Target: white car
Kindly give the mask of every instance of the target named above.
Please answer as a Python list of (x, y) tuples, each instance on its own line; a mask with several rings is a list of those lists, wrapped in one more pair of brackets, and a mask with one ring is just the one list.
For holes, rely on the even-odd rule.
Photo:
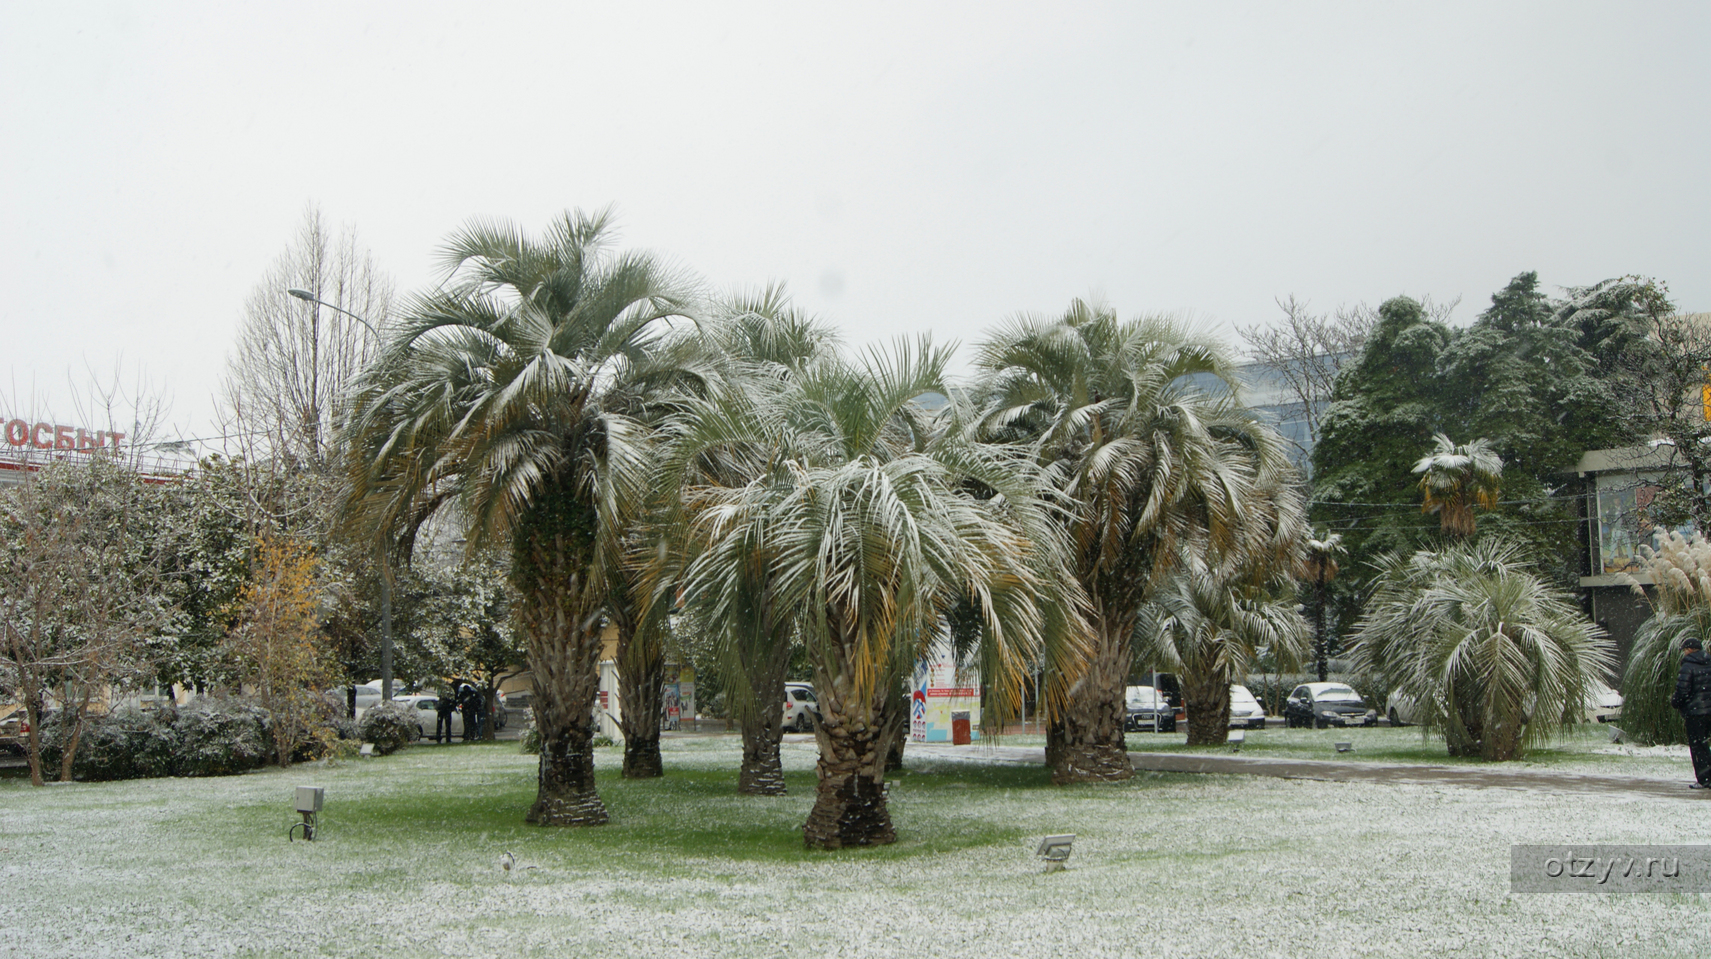
[(1596, 682), (1585, 698), (1584, 715), (1588, 722), (1609, 723), (1618, 721), (1621, 717), (1624, 701), (1621, 695), (1602, 682)]
[[(437, 724), (437, 709), (439, 698), (437, 694), (411, 694), (394, 696), (393, 703), (409, 711), (415, 717), (420, 739), (433, 737)], [(451, 736), (461, 738), (463, 731), (461, 710), (453, 710), (450, 715), (452, 724)]]
[[(1603, 682), (1595, 682), (1585, 697), (1581, 722), (1609, 723), (1619, 721), (1624, 702), (1622, 696)], [(1415, 702), (1409, 697), (1399, 692), (1392, 692), (1387, 702), (1387, 716), (1391, 726), (1417, 725), (1422, 718)]]
[(1264, 729), (1267, 716), (1263, 708), (1248, 688), (1243, 685), (1233, 684), (1230, 688), (1230, 727), (1235, 728)]
[(783, 719), (783, 728), (790, 731), (809, 732), (813, 730), (819, 721), (820, 715), (817, 699), (812, 686), (804, 683), (786, 683)]

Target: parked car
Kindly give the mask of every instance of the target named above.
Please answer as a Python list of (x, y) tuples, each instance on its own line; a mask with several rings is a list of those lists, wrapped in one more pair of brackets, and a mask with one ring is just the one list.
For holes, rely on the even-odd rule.
[[(1577, 721), (1604, 723), (1617, 722), (1620, 718), (1624, 702), (1622, 695), (1601, 682), (1596, 682), (1584, 698), (1582, 715)], [(1391, 726), (1417, 725), (1424, 719), (1418, 706), (1412, 698), (1400, 692), (1393, 692), (1387, 701), (1386, 714)]]
[(1152, 686), (1141, 685), (1126, 687), (1125, 696), (1126, 713), (1124, 727), (1126, 731), (1146, 731), (1175, 732), (1177, 723), (1175, 707), (1171, 704), (1166, 696)]
[(1410, 696), (1402, 692), (1393, 690), (1388, 695), (1385, 708), (1385, 715), (1390, 726), (1395, 727), (1417, 725), (1423, 720), (1419, 704)]
[(787, 683), (785, 690), (785, 704), (783, 718), (783, 729), (799, 732), (811, 732), (820, 720), (820, 712), (814, 690), (810, 684), (800, 683)]
[(1243, 685), (1233, 684), (1230, 688), (1230, 717), (1229, 724), (1231, 728), (1263, 729), (1267, 718), (1264, 709), (1248, 688)]
[(1314, 682), (1296, 687), (1284, 705), (1285, 726), (1312, 726), (1319, 729), (1334, 726), (1375, 726), (1377, 722), (1377, 711), (1369, 707), (1359, 693), (1346, 684)]
[(1610, 723), (1618, 721), (1621, 717), (1624, 701), (1621, 695), (1602, 682), (1596, 682), (1585, 698), (1584, 715), (1587, 722)]
[[(360, 684), (355, 687), (356, 695), (356, 716), (360, 718), (364, 711), (378, 704), (382, 699), (382, 684), (378, 681)], [(346, 708), (349, 701), (350, 687), (341, 686), (326, 690), (326, 698), (340, 709)]]
[[(419, 734), (418, 738), (433, 737), (437, 722), (437, 707), (439, 699), (438, 694), (410, 694), (394, 696), (393, 702), (409, 711), (415, 717)], [(452, 729), (451, 736), (462, 737), (463, 725), (461, 711), (455, 710), (451, 714)]]
[[(393, 702), (410, 711), (416, 718), (420, 738), (432, 737), (436, 728), (438, 696), (435, 692), (394, 696)], [(508, 722), (506, 718), (506, 696), (502, 691), (499, 695), (499, 703), (495, 716), (495, 729), (504, 729)], [(461, 737), (463, 732), (462, 710), (453, 710), (451, 716), (453, 737)]]

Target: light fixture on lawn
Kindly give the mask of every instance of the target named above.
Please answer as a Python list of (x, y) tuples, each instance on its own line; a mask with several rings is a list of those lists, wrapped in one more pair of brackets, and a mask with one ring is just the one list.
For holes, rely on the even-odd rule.
[(1245, 730), (1234, 730), (1229, 733), (1227, 741), (1232, 750), (1239, 752), (1245, 741)]
[(1062, 870), (1071, 854), (1075, 834), (1057, 834), (1047, 836), (1042, 839), (1036, 851), (1036, 855), (1046, 860), (1048, 872)]
[(307, 841), (314, 841), (318, 815), (322, 808), (324, 797), (324, 787), (314, 786), (298, 786), (295, 792), (295, 810), (303, 816), (303, 821), (292, 825), (288, 832), (288, 840), (294, 840), (297, 830), (301, 828), (303, 837)]
[(1346, 753), (1352, 751), (1352, 742), (1336, 742), (1334, 745), (1337, 752), (1340, 753)]

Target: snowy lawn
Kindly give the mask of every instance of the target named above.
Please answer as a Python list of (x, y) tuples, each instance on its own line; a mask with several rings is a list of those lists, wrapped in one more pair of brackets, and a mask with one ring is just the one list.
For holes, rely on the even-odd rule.
[[(1711, 809), (1685, 788), (1679, 801), (1498, 789), (1150, 774), (1113, 786), (1053, 788), (1040, 767), (931, 759), (917, 753), (892, 793), (897, 845), (831, 854), (802, 851), (799, 828), (812, 801), (812, 744), (785, 745), (792, 796), (767, 799), (735, 796), (736, 737), (667, 741), (665, 780), (626, 783), (616, 778), (617, 751), (601, 750), (610, 826), (548, 831), (520, 824), (533, 791), (534, 761), (508, 744), (413, 748), (393, 757), (216, 779), (32, 787), (14, 778), (0, 782), (0, 863), (5, 889), (0, 956), (878, 956), (1228, 956), (1678, 956), (1702, 954), (1711, 926), (1702, 896), (1512, 895), (1507, 891), (1510, 843), (1711, 843)], [(327, 787), (320, 840), (287, 843), (294, 785)], [(1077, 833), (1068, 870), (1048, 875), (1031, 853), (1041, 834)], [(518, 868), (499, 868), (507, 850)]]
[[(1442, 736), (1415, 727), (1393, 728), (1383, 726), (1330, 729), (1268, 727), (1263, 730), (1246, 730), (1241, 756), (1295, 760), (1310, 759), (1488, 767), (1498, 769), (1542, 769), (1678, 780), (1685, 784), (1693, 779), (1686, 746), (1643, 747), (1611, 743), (1608, 726), (1587, 724), (1575, 727), (1527, 753), (1521, 761), (1492, 765), (1478, 759), (1449, 757)], [(1131, 732), (1125, 737), (1131, 752), (1227, 752), (1229, 747), (1186, 747), (1183, 732), (1161, 734)], [(1044, 745), (1043, 736), (1006, 736), (1002, 745)], [(1350, 742), (1353, 751), (1340, 754), (1335, 751), (1335, 742)]]

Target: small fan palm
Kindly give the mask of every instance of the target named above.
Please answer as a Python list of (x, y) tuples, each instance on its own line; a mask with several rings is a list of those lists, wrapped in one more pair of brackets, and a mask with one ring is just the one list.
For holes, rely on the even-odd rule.
[(624, 391), (654, 381), (661, 372), (660, 323), (685, 313), (684, 287), (646, 255), (609, 252), (610, 217), (577, 213), (565, 215), (536, 241), (509, 224), (477, 222), (450, 237), (442, 255), (447, 280), (439, 290), (413, 298), (376, 361), (365, 371), (344, 428), (352, 484), (346, 510), (351, 527), (368, 535), (408, 535), (432, 513), (454, 506), (473, 551), (490, 542), (510, 546), (520, 630), (528, 643), (535, 713), (542, 735), (537, 799), (526, 816), (529, 822), (554, 825), (603, 823), (608, 815), (595, 790), (591, 742), (607, 572), (618, 567), (625, 518), (647, 488), (646, 430), (624, 412)]
[(1240, 569), (1217, 570), (1194, 558), (1146, 603), (1137, 633), (1140, 656), (1175, 671), (1180, 679), (1191, 745), (1213, 745), (1227, 742), (1231, 685), (1243, 681), (1258, 650), (1267, 648), (1283, 668), (1294, 668), (1307, 651), (1309, 633), (1292, 600), (1275, 597)]
[(1311, 537), (1304, 541), (1300, 573), (1301, 580), (1313, 588), (1314, 646), (1314, 658), (1319, 681), (1326, 681), (1328, 674), (1328, 644), (1325, 627), (1325, 614), (1328, 602), (1327, 585), (1334, 581), (1340, 570), (1338, 558), (1346, 554), (1340, 534), (1333, 534), (1321, 538)]
[(1501, 482), (1502, 460), (1483, 437), (1465, 445), (1458, 445), (1440, 432), (1434, 436), (1435, 449), (1418, 461), (1411, 472), (1422, 475), (1419, 484), (1423, 496), (1422, 512), (1439, 514), (1442, 531), (1453, 538), (1469, 538), (1475, 531), (1474, 505), (1493, 510), (1497, 506)]
[(1551, 734), (1566, 716), (1578, 711), (1587, 693), (1612, 668), (1613, 651), (1602, 631), (1586, 619), (1569, 595), (1550, 587), (1528, 570), (1516, 545), (1498, 540), (1388, 557), (1381, 562), (1376, 587), (1350, 652), (1357, 669), (1377, 670), (1389, 679), (1391, 688), (1420, 704), (1424, 726), (1443, 730), (1451, 755), (1477, 755), (1489, 760), (1512, 760)]

